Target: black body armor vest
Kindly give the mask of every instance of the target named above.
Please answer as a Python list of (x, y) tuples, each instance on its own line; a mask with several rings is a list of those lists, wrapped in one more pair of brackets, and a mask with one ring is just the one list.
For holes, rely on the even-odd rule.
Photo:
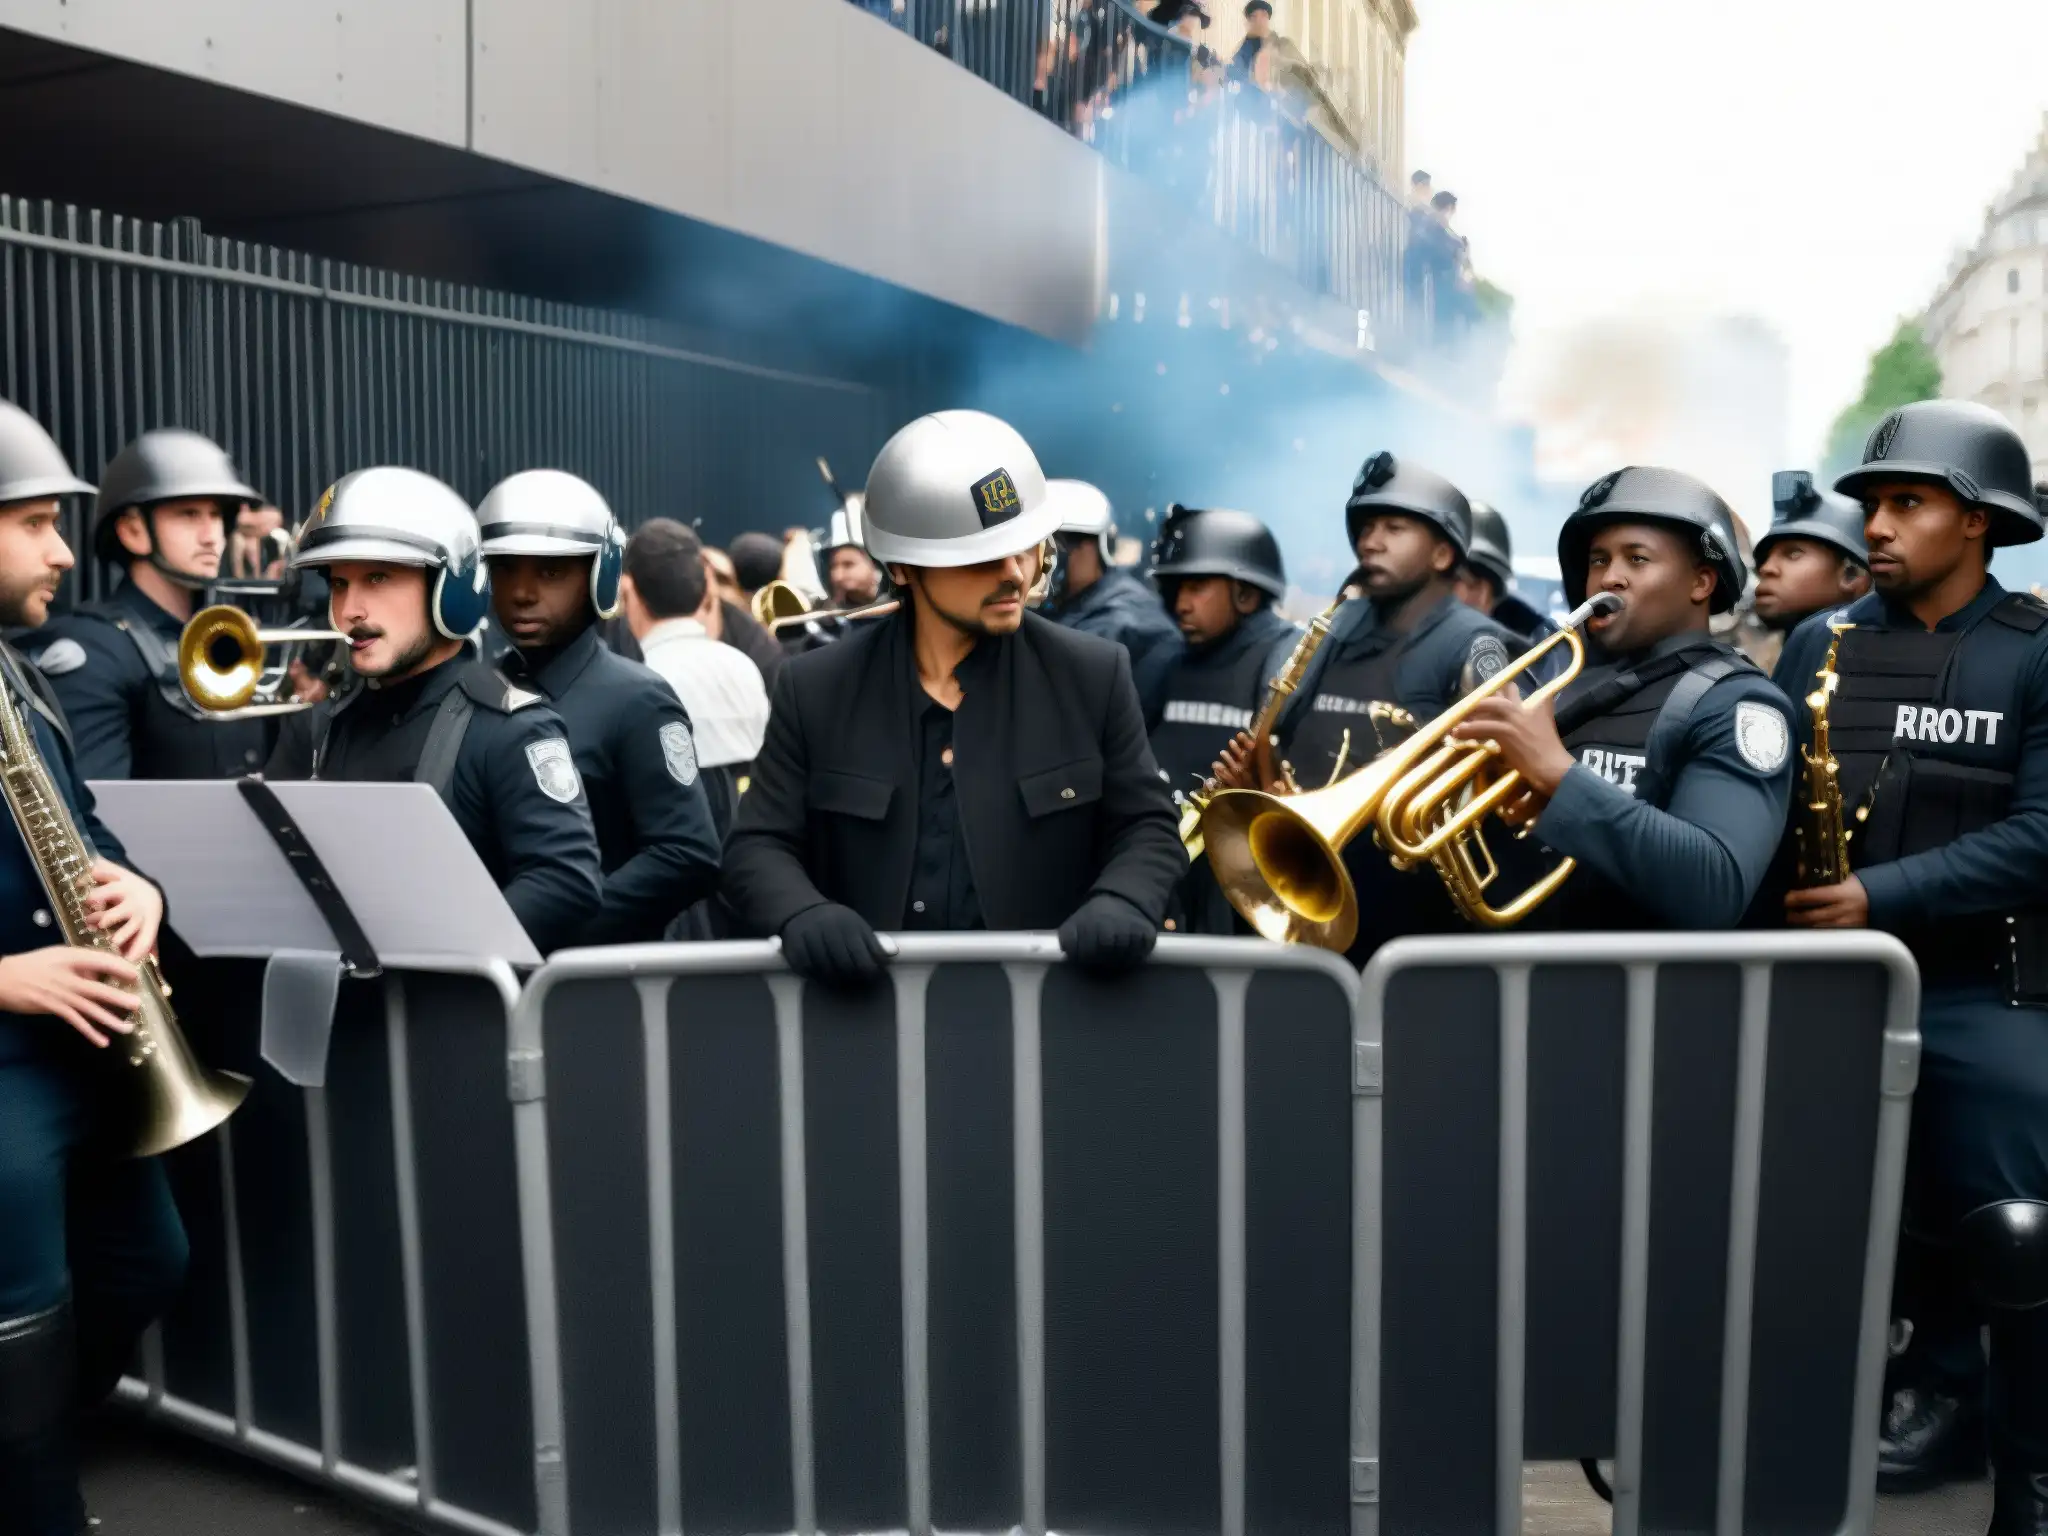
[[(1958, 709), (1950, 703), (1958, 666), (1967, 645), (1973, 666), (1997, 677), (2016, 677), (2035, 634), (2048, 622), (2048, 607), (2017, 593), (2002, 600), (1966, 630), (1949, 632), (1848, 628), (1840, 634), (1836, 668), (1840, 680), (1830, 708), (1830, 733), (1850, 828), (1851, 867), (1867, 868), (1945, 846), (1959, 837), (1987, 828), (2009, 814), (2021, 744), (2017, 710)], [(1897, 934), (1913, 952), (1926, 979), (1945, 982), (2000, 981), (2010, 1002), (2048, 1003), (2048, 907), (1938, 918)]]
[[(1713, 685), (1734, 673), (1757, 670), (1749, 658), (1724, 643), (1702, 637), (1699, 642), (1626, 667), (1596, 669), (1581, 675), (1563, 694), (1556, 714), (1561, 738), (1578, 763), (1652, 807), (1665, 808), (1671, 790), (1671, 755), (1681, 741), (1694, 709)], [(1529, 926), (1556, 931), (1625, 931), (1645, 926), (1641, 904), (1596, 873), (1581, 866), (1539, 910)], [(1513, 856), (1514, 873), (1502, 875), (1510, 891), (1522, 888), (1557, 856), (1545, 848), (1541, 865), (1522, 855)], [(1494, 827), (1496, 857), (1508, 839)]]
[(1263, 673), (1266, 659), (1280, 635), (1293, 628), (1266, 609), (1243, 620), (1214, 646), (1181, 655), (1166, 676), (1159, 721), (1150, 734), (1150, 745), (1167, 783), (1177, 800), (1198, 788), (1225, 747), (1238, 732), (1249, 729), (1264, 698)]

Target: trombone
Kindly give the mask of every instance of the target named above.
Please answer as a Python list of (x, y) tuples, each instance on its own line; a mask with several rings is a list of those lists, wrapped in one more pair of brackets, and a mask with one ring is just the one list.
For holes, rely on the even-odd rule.
[(751, 602), (752, 613), (757, 622), (772, 633), (800, 624), (826, 620), (876, 617), (895, 611), (900, 605), (900, 599), (888, 599), (849, 609), (826, 609), (814, 607), (804, 593), (788, 581), (778, 579), (757, 591)]
[(1222, 891), (1257, 932), (1270, 939), (1345, 951), (1356, 937), (1359, 916), (1356, 889), (1342, 862), (1343, 847), (1370, 828), (1399, 869), (1431, 862), (1463, 915), (1477, 926), (1502, 929), (1522, 920), (1559, 888), (1576, 863), (1564, 858), (1507, 904), (1495, 907), (1485, 894), (1499, 872), (1485, 846), (1482, 822), (1521, 790), (1519, 773), (1493, 771), (1498, 749), (1490, 742), (1453, 740), (1452, 733), (1478, 702), (1509, 690), (1557, 645), (1569, 647), (1571, 664), (1524, 701), (1525, 707), (1550, 699), (1583, 669), (1585, 650), (1579, 629), (1588, 619), (1620, 607), (1620, 599), (1604, 592), (1584, 603), (1550, 636), (1354, 774), (1319, 791), (1275, 796), (1256, 790), (1221, 790), (1210, 800), (1202, 816), (1202, 834)]
[(185, 626), (178, 645), (177, 672), (183, 691), (196, 706), (217, 721), (272, 717), (299, 711), (311, 705), (279, 697), (289, 682), (289, 657), (275, 669), (266, 665), (268, 649), (347, 640), (340, 632), (294, 628), (262, 629), (251, 615), (230, 605), (213, 605), (198, 612)]

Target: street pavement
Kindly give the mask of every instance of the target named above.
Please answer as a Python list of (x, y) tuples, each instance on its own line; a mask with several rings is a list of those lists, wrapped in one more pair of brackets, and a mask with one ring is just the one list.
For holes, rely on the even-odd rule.
[[(1571, 1463), (1529, 1465), (1524, 1478), (1525, 1536), (1604, 1536), (1612, 1530), (1608, 1508), (1590, 1490), (1578, 1465)], [(1989, 1521), (1991, 1499), (1989, 1482), (1953, 1486), (1918, 1496), (1880, 1500), (1875, 1528), (1877, 1536), (1983, 1536)]]

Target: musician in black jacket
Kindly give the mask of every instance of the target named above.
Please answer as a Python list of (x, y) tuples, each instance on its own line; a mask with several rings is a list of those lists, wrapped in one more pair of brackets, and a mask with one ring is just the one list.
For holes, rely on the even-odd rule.
[(905, 608), (832, 646), (791, 660), (774, 690), (768, 731), (727, 850), (722, 891), (743, 929), (781, 937), (789, 964), (803, 975), (846, 985), (875, 977), (889, 954), (876, 930), (1053, 929), (1076, 961), (1105, 970), (1137, 965), (1151, 950), (1185, 860), (1170, 799), (1149, 748), (1127, 654), (1118, 645), (1065, 629), (1025, 610), (1041, 547), (1058, 521), (1033, 451), (1010, 426), (978, 412), (950, 411), (918, 419), (888, 442), (868, 478), (867, 546), (905, 595)]

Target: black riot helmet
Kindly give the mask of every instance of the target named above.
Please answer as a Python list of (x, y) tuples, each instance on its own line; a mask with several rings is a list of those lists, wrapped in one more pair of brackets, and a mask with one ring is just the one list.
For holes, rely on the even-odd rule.
[(1346, 509), (1347, 534), (1351, 548), (1355, 551), (1363, 523), (1378, 512), (1414, 516), (1430, 523), (1454, 547), (1460, 560), (1467, 558), (1472, 540), (1473, 510), (1466, 496), (1447, 480), (1420, 465), (1399, 461), (1389, 452), (1379, 452), (1365, 462), (1356, 479)]
[(1679, 471), (1655, 467), (1628, 467), (1607, 476), (1588, 487), (1559, 533), (1558, 554), (1568, 607), (1575, 609), (1585, 600), (1590, 542), (1595, 529), (1619, 523), (1662, 523), (1696, 531), (1700, 555), (1717, 576), (1710, 607), (1714, 615), (1731, 611), (1743, 593), (1746, 580), (1732, 510), (1706, 483)]
[(1471, 503), (1472, 530), (1465, 561), (1494, 580), (1504, 597), (1513, 587), (1512, 545), (1505, 517), (1489, 504), (1475, 501)]
[(1224, 509), (1193, 509), (1172, 505), (1153, 547), (1152, 577), (1160, 584), (1194, 576), (1226, 576), (1260, 589), (1276, 600), (1285, 595), (1287, 583), (1280, 551), (1273, 534), (1261, 520), (1246, 512)]
[(94, 487), (76, 477), (60, 448), (35, 418), (11, 403), (0, 400), (0, 506), (94, 493)]
[[(115, 529), (121, 515), (132, 507), (146, 512), (154, 505), (172, 501), (213, 500), (221, 503), (230, 528), (239, 506), (260, 504), (264, 498), (244, 481), (226, 451), (203, 435), (182, 429), (158, 429), (143, 434), (120, 451), (102, 472), (92, 527), (94, 551), (102, 560), (121, 565), (131, 558), (119, 544)], [(147, 559), (169, 578), (186, 585), (199, 584), (190, 575), (165, 568), (157, 558), (153, 527)]]
[(1856, 501), (1839, 493), (1820, 490), (1806, 471), (1782, 471), (1773, 475), (1773, 525), (1754, 545), (1754, 558), (1760, 569), (1774, 541), (1797, 537), (1826, 545), (1863, 567), (1869, 566), (1862, 509)]
[(1864, 463), (1838, 478), (1833, 489), (1859, 500), (1868, 486), (1890, 480), (1931, 480), (1948, 488), (1964, 503), (1984, 508), (1991, 515), (1988, 542), (1991, 547), (2031, 543), (2043, 536), (2043, 515), (2035, 500), (2030, 456), (2022, 438), (2002, 416), (1988, 406), (1966, 401), (1938, 400), (1911, 403), (1888, 414), (1871, 433), (1864, 448)]

